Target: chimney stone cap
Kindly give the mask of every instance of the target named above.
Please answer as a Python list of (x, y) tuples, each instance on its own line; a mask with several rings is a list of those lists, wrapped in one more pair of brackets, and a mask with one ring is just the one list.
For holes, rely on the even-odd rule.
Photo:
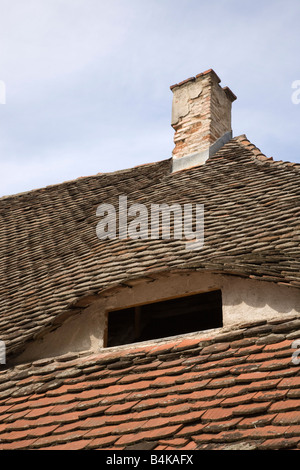
[(231, 102), (235, 101), (237, 98), (237, 96), (232, 92), (230, 88), (226, 86), (227, 87), (223, 87), (223, 89), (225, 92), (227, 96)]
[(195, 81), (195, 80), (200, 78), (206, 75), (211, 74), (216, 80), (218, 84), (219, 82), (220, 84), (221, 80), (218, 76), (213, 69), (209, 69), (206, 71), (196, 75), (195, 77), (191, 77), (185, 80), (171, 86), (170, 87), (171, 91), (172, 90), (177, 87), (179, 87), (191, 81)]

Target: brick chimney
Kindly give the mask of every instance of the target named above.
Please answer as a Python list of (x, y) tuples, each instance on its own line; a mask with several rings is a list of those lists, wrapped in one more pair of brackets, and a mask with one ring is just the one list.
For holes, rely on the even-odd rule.
[(172, 116), (172, 126), (175, 131), (174, 139), (175, 147), (173, 151), (172, 166), (172, 171), (176, 171), (202, 164), (232, 138), (231, 119), (231, 106), (236, 97), (228, 87), (223, 88), (219, 85), (220, 79), (214, 71), (211, 69), (170, 87), (173, 93)]

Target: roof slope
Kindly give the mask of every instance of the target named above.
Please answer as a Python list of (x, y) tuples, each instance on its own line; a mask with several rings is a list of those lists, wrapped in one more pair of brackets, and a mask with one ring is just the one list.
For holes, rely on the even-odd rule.
[[(0, 199), (1, 230), (0, 243), (0, 339), (6, 342), (8, 354), (17, 351), (78, 299), (91, 292), (95, 293), (130, 278), (172, 269), (193, 268), (228, 273), (300, 287), (299, 224), (300, 174), (299, 165), (269, 161), (244, 137), (233, 139), (202, 166), (170, 174), (170, 160), (109, 174), (102, 174)], [(100, 241), (96, 236), (96, 209), (102, 202), (118, 205), (118, 196), (127, 195), (129, 204), (138, 202), (149, 206), (154, 203), (201, 203), (205, 205), (205, 246), (200, 251), (186, 251), (185, 240), (120, 240)]]
[(243, 325), (226, 333), (222, 331), (210, 338), (186, 338), (149, 346), (142, 344), (120, 350), (103, 351), (96, 355), (67, 356), (55, 359), (45, 359), (0, 372), (0, 449), (153, 449), (157, 450), (168, 449), (300, 449), (300, 365), (293, 362), (292, 354), (298, 350), (291, 348), (293, 340), (300, 337), (300, 317), (248, 325)]

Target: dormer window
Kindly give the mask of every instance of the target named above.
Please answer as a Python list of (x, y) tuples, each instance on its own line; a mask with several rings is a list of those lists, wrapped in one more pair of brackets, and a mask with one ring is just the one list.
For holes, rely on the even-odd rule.
[(179, 335), (211, 329), (218, 328), (223, 326), (222, 315), (222, 298), (220, 290), (191, 295), (138, 305), (123, 309), (114, 310), (108, 312), (106, 337), (104, 346), (109, 347), (144, 341)]

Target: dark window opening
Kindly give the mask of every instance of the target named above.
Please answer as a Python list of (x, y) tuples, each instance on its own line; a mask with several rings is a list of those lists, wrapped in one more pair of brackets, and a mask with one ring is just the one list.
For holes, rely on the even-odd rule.
[(219, 290), (162, 301), (108, 312), (108, 321), (105, 347), (109, 347), (160, 338), (195, 332), (209, 329), (218, 328), (223, 326), (222, 315), (222, 302), (221, 291)]

